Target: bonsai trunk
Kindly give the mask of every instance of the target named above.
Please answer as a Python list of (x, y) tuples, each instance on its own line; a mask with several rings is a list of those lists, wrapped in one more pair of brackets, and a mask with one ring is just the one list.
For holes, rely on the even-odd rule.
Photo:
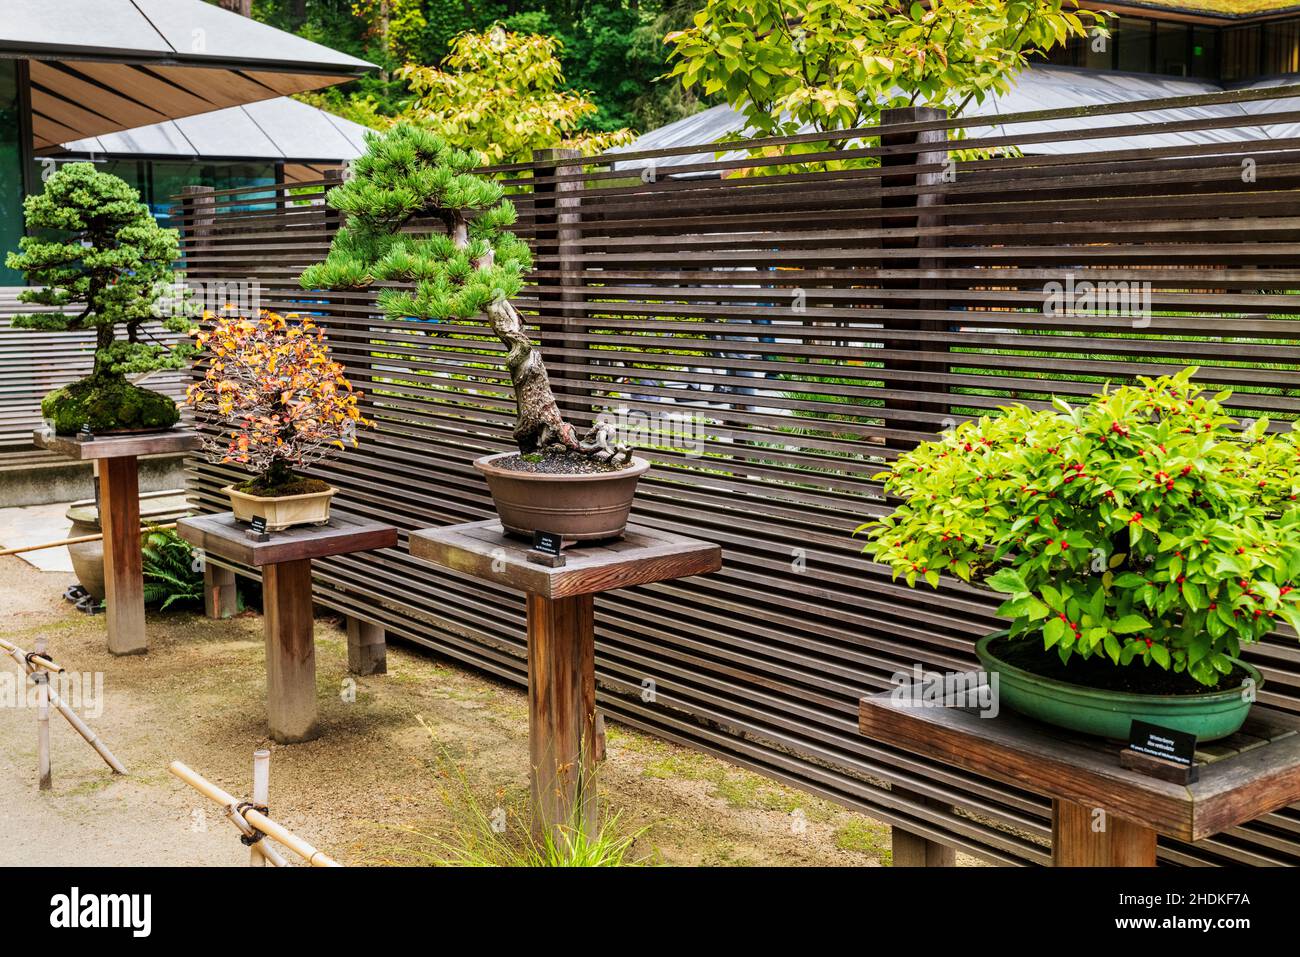
[[(499, 299), (489, 304), (485, 309), (492, 331), (508, 349), (507, 361), (517, 402), (517, 421), (513, 436), (522, 454), (529, 454), (547, 451), (595, 457), (615, 462), (631, 460), (631, 448), (617, 441), (617, 437), (609, 426), (596, 423), (580, 440), (572, 426), (565, 421), (553, 394), (543, 360), (526, 331), (523, 319), (508, 299)], [(462, 217), (455, 217), (448, 225), (449, 233), (459, 248), (469, 246), (468, 225)], [(477, 269), (492, 265), (491, 252), (476, 264)]]
[(278, 458), (273, 460), (260, 478), (259, 483), (267, 490), (276, 490), (291, 482), (296, 477), (287, 463)]
[(514, 438), (521, 452), (526, 454), (550, 450), (576, 453), (582, 451), (572, 426), (565, 422), (550, 386), (548, 375), (541, 357), (524, 329), (523, 319), (508, 300), (500, 300), (489, 305), (486, 311), (493, 332), (508, 348), (507, 363), (514, 388), (518, 412)]
[(112, 375), (107, 366), (104, 357), (115, 340), (113, 324), (99, 324), (96, 329), (96, 348), (92, 375), (96, 377)]

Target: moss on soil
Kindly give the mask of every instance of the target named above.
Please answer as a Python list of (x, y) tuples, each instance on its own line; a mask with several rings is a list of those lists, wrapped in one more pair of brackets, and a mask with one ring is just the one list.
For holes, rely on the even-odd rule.
[(864, 854), (876, 859), (883, 865), (888, 866), (892, 864), (892, 853), (889, 830), (886, 826), (865, 818), (853, 818), (835, 830), (833, 837), (836, 847), (842, 850)]
[(94, 434), (128, 430), (165, 430), (176, 424), (181, 416), (176, 404), (170, 397), (132, 384), (122, 376), (103, 374), (88, 377), (51, 392), (43, 398), (41, 408), (43, 417), (53, 422), (56, 435), (74, 435), (87, 425)]
[(272, 485), (265, 485), (260, 477), (235, 486), (236, 490), (242, 493), (254, 496), (267, 498), (309, 494), (328, 491), (331, 487), (328, 483), (318, 479), (302, 478), (296, 476), (287, 481)]

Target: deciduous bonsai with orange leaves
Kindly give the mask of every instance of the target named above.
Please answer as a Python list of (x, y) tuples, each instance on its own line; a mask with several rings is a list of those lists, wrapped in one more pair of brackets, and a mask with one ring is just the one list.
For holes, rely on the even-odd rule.
[[(861, 527), (871, 540), (866, 550), (913, 586), (920, 578), (937, 587), (944, 575), (984, 583), (1007, 597), (997, 613), (1011, 621), (1009, 630), (985, 637), (976, 648), (988, 670), (999, 672), (1007, 705), (1080, 730), (1126, 737), (1132, 717), (1214, 738), (1237, 729), (1261, 677), (1238, 657), (1244, 645), (1259, 641), (1283, 622), (1300, 627), (1300, 432), (1260, 418), (1238, 421), (1224, 411), (1230, 394), (1207, 395), (1188, 370), (1104, 392), (1082, 407), (1054, 398), (1052, 409), (1005, 408), (1000, 415), (969, 421), (902, 455), (883, 476), (886, 492), (903, 500), (890, 515)], [(1213, 720), (1185, 721), (1170, 708), (1180, 702), (1211, 709)], [(1074, 699), (1059, 686), (1080, 686)]]
[(342, 365), (331, 358), (322, 331), (308, 318), (263, 312), (258, 318), (228, 317), (197, 337), (207, 363), (204, 378), (189, 387), (186, 403), (193, 407), (210, 460), (241, 465), (255, 473), (253, 479), (226, 488), (238, 520), (264, 519), (268, 530), (328, 521), (330, 500), (336, 490), (323, 481), (303, 477), (299, 471), (357, 443), (357, 429), (369, 424), (359, 412), (359, 393), (348, 383)]

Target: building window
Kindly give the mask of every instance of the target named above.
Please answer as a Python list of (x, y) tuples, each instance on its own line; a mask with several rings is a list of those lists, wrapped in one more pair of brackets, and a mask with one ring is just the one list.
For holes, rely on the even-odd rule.
[(1155, 56), (1153, 72), (1168, 76), (1189, 76), (1190, 42), (1190, 25), (1175, 23), (1155, 22)]
[(1263, 24), (1262, 74), (1267, 75), (1291, 74), (1300, 72), (1300, 23), (1293, 20)]
[(19, 113), (21, 106), (16, 60), (0, 60), (0, 286), (23, 285), (22, 275), (4, 267), (4, 254), (18, 249), (18, 241), (24, 232), (22, 204), (23, 195), (22, 156)]
[(1191, 29), (1191, 51), (1188, 75), (1196, 78), (1207, 79), (1217, 79), (1219, 75), (1219, 31), (1213, 28), (1194, 26)]
[(1224, 29), (1222, 36), (1222, 80), (1233, 81), (1256, 77), (1261, 74), (1262, 31), (1259, 25)]
[(1147, 73), (1155, 72), (1153, 68), (1153, 50), (1154, 22), (1143, 19), (1120, 17), (1117, 28), (1112, 28), (1115, 35), (1117, 50), (1117, 59), (1116, 68), (1124, 72)]
[[(265, 186), (273, 187), (276, 182), (274, 163), (205, 163), (156, 161), (148, 164), (149, 187), (147, 193), (143, 191), (152, 212), (162, 225), (177, 228), (180, 224), (173, 217), (173, 208), (182, 189), (187, 186), (208, 186), (217, 190), (242, 189)], [(257, 194), (242, 196), (245, 202), (237, 206), (223, 206), (223, 211), (249, 211), (275, 208), (275, 192), (270, 188), (265, 194), (267, 202), (254, 202), (261, 197)]]

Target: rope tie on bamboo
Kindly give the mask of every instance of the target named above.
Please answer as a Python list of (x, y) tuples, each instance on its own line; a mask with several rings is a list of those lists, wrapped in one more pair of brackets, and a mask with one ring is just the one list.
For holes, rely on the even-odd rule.
[(33, 651), (34, 652), (27, 652), (24, 656), (28, 668), (39, 672), (39, 666), (35, 663), (34, 659), (39, 658), (44, 658), (44, 656)]
[(252, 827), (246, 820), (244, 813), (247, 808), (259, 811), (263, 815), (269, 816), (269, 806), (248, 801), (242, 801), (233, 807), (233, 812), (239, 819), (244, 821), (252, 835), (245, 833), (240, 835), (240, 842), (250, 847), (264, 839), (265, 833)]

